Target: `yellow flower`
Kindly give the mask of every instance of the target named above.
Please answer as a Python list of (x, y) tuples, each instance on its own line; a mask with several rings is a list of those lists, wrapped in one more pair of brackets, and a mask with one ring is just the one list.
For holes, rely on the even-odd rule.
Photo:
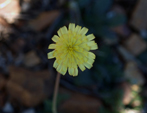
[(55, 61), (52, 67), (56, 68), (56, 70), (64, 76), (68, 69), (68, 71), (70, 75), (77, 76), (78, 74), (78, 66), (83, 72), (86, 68), (90, 69), (92, 66), (96, 55), (91, 52), (88, 51), (91, 50), (95, 50), (99, 48), (93, 39), (96, 37), (92, 34), (86, 36), (86, 34), (88, 31), (88, 29), (84, 27), (81, 30), (81, 26), (77, 25), (75, 28), (75, 24), (71, 23), (69, 24), (69, 28), (68, 30), (65, 26), (59, 29), (57, 32), (59, 36), (55, 35), (54, 35), (52, 39), (55, 43), (56, 44), (50, 44), (48, 48), (51, 49), (56, 49), (49, 53), (48, 54), (48, 59), (55, 58), (57, 59)]

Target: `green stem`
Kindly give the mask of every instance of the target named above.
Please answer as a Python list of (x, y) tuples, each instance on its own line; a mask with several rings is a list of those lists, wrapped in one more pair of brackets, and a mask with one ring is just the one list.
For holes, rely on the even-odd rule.
[(53, 113), (57, 113), (57, 111), (56, 104), (58, 91), (60, 78), (61, 74), (59, 73), (57, 73), (55, 84), (54, 90), (53, 101), (52, 111)]

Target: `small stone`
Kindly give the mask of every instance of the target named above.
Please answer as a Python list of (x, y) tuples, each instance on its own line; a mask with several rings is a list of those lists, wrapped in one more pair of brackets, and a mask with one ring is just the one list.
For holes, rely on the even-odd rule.
[(41, 61), (41, 60), (37, 55), (35, 51), (31, 51), (27, 53), (24, 58), (23, 62), (26, 67), (32, 67), (38, 65)]
[(144, 79), (143, 75), (138, 68), (136, 63), (131, 61), (129, 63), (128, 61), (125, 67), (125, 68), (124, 72), (125, 70), (124, 74), (125, 72), (125, 77), (129, 80), (131, 84), (143, 85), (145, 83), (145, 79)]
[(147, 43), (144, 41), (143, 40), (141, 37), (135, 34), (133, 34), (128, 38), (130, 39), (126, 40), (124, 44), (125, 48), (129, 50), (132, 54), (136, 56), (140, 54), (144, 51), (145, 51), (147, 47)]
[(12, 106), (8, 101), (3, 108), (3, 111), (7, 113), (13, 113), (14, 110)]

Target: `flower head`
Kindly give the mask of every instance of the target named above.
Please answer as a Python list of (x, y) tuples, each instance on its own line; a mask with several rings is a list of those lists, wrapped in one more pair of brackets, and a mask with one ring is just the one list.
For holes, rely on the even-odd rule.
[(65, 75), (68, 69), (69, 74), (75, 76), (79, 75), (78, 74), (78, 66), (83, 72), (86, 68), (90, 69), (92, 66), (96, 55), (91, 52), (88, 51), (93, 50), (99, 49), (98, 48), (98, 47), (94, 40), (92, 40), (96, 37), (92, 34), (86, 36), (86, 34), (88, 31), (88, 29), (84, 27), (81, 30), (81, 26), (78, 26), (78, 24), (75, 28), (75, 24), (71, 23), (70, 22), (68, 30), (65, 26), (61, 28), (57, 31), (58, 35), (54, 35), (52, 39), (55, 43), (56, 44), (50, 44), (48, 48), (50, 49), (54, 49), (53, 51), (48, 53), (48, 59), (55, 58), (56, 58), (55, 63), (54, 61), (53, 67), (56, 68), (57, 71), (63, 75)]

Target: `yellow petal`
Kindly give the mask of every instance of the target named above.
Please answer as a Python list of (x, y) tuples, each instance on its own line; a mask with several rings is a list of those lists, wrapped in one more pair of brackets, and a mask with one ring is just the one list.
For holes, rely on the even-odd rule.
[(93, 59), (89, 58), (87, 61), (88, 64), (92, 65), (94, 61)]
[(62, 36), (61, 27), (57, 32), (60, 37)]
[(48, 59), (51, 59), (55, 57), (53, 54), (54, 54), (54, 51), (50, 52), (46, 55), (48, 55)]
[(60, 71), (62, 67), (62, 66), (63, 65), (59, 64), (56, 69), (60, 74), (62, 72)]
[(94, 42), (96, 41), (90, 41), (86, 43), (88, 44), (86, 45), (90, 46), (90, 49), (93, 50), (98, 49), (98, 47), (96, 43)]
[(56, 35), (54, 35), (52, 39), (55, 43), (56, 42), (59, 40), (59, 37)]
[(79, 64), (79, 68), (83, 71), (86, 69), (84, 65), (83, 64)]
[(94, 53), (90, 52), (88, 52), (88, 56), (93, 59), (95, 59), (95, 57), (96, 57)]
[(78, 74), (78, 69), (76, 68), (74, 68), (74, 72), (73, 76), (77, 76)]
[(85, 27), (83, 27), (80, 32), (81, 35), (85, 35), (88, 31), (89, 30)]
[(69, 74), (72, 75), (74, 74), (74, 68), (70, 67), (68, 69)]
[(98, 45), (95, 43), (96, 44), (92, 45), (90, 49), (93, 50), (94, 50), (98, 49)]
[(63, 66), (64, 64), (67, 68), (68, 66), (69, 61), (67, 57), (64, 58), (67, 59), (63, 61)]
[(80, 46), (87, 51), (91, 50), (90, 49), (90, 47), (85, 43), (83, 44), (80, 45)]
[(60, 70), (60, 73), (63, 75), (65, 75), (67, 71), (67, 67), (63, 65), (62, 66)]
[(88, 36), (87, 34), (87, 39), (90, 41), (96, 38), (95, 37), (93, 34), (89, 34)]
[(78, 33), (81, 31), (81, 26), (77, 25), (75, 29), (75, 32)]
[(68, 32), (66, 26), (65, 26), (61, 28), (61, 33), (63, 34), (67, 34)]
[(84, 66), (87, 67), (89, 70), (92, 66), (92, 65), (86, 62), (85, 61)]
[(74, 23), (70, 23), (69, 26), (69, 30), (74, 31), (75, 29), (75, 24)]
[(55, 49), (56, 48), (56, 44), (50, 44), (48, 48), (49, 49)]
[(56, 59), (53, 65), (54, 68), (57, 68), (58, 64)]
[(96, 44), (95, 41), (91, 41), (87, 42), (88, 47), (89, 46), (92, 46)]

